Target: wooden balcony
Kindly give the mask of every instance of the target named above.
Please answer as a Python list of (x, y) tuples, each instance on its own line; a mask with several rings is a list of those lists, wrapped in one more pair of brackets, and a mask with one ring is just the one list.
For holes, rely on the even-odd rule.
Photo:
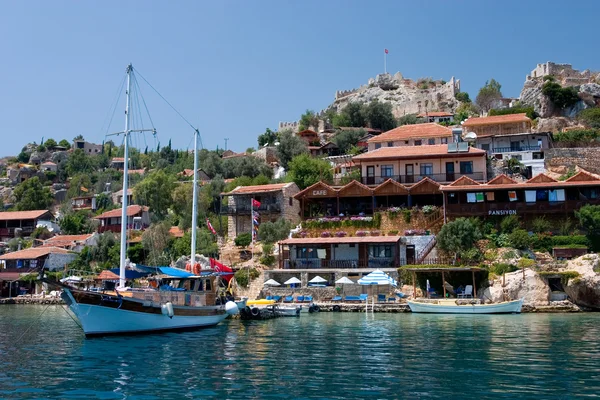
[(489, 202), (477, 203), (455, 204), (446, 204), (446, 215), (450, 217), (471, 216), (492, 216), (532, 214), (556, 214), (561, 213), (565, 214), (574, 212), (587, 204), (600, 204), (600, 200), (572, 200), (557, 202), (542, 201), (533, 203), (517, 202)]
[[(226, 215), (250, 215), (251, 209), (249, 205), (237, 205), (232, 206), (227, 206), (222, 209), (222, 213)], [(281, 204), (261, 204), (261, 206), (252, 210), (262, 214), (276, 214), (281, 213)]]
[[(363, 177), (360, 180), (361, 183), (367, 185), (379, 185), (389, 179), (396, 181), (403, 184), (409, 185), (417, 183), (426, 177), (434, 181), (441, 183), (449, 183), (453, 182), (462, 176), (466, 176), (474, 180), (482, 183), (486, 181), (486, 173), (482, 172), (465, 173), (455, 172), (449, 172), (451, 173), (431, 174), (426, 174), (422, 175), (418, 174), (412, 175), (375, 176)], [(340, 185), (343, 183), (341, 178), (334, 181), (334, 185)]]

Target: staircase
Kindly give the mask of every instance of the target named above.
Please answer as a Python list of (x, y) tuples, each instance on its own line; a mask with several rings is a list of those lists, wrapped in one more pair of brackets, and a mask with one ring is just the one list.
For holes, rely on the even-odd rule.
[(250, 300), (257, 299), (264, 285), (264, 273), (262, 269), (258, 269), (260, 273), (259, 277), (251, 281), (248, 287), (244, 288), (237, 285), (236, 294), (239, 297), (246, 297)]
[(423, 263), (423, 262), (430, 253), (433, 250), (437, 243), (435, 235), (431, 235), (431, 239), (429, 242), (417, 255), (415, 262), (418, 265)]
[(424, 230), (432, 230), (433, 227), (442, 222), (443, 222), (444, 214), (444, 209), (443, 207), (439, 207), (435, 212), (428, 216), (427, 217)]

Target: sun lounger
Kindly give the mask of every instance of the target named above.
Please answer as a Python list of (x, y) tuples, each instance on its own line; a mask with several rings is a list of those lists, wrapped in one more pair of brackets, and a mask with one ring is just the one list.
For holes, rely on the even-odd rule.
[(396, 301), (396, 297), (392, 296), (387, 298), (387, 302), (394, 302)]
[(286, 296), (283, 301), (285, 303), (289, 303), (293, 302), (293, 296)]
[(386, 302), (386, 295), (384, 294), (378, 294), (378, 302)]
[(304, 302), (311, 302), (313, 301), (313, 297), (311, 296), (305, 296), (304, 298)]
[(338, 302), (342, 300), (342, 296), (336, 296), (332, 298), (332, 302)]
[(359, 302), (363, 302), (367, 300), (367, 294), (362, 294), (359, 296), (347, 296), (345, 297), (345, 301), (349, 302), (353, 302), (355, 301)]
[(304, 302), (304, 296), (297, 296), (296, 298), (296, 302)]
[(273, 296), (273, 297), (272, 299), (277, 302), (278, 302), (280, 301), (282, 297), (280, 296)]
[(266, 296), (266, 300), (273, 300), (273, 297), (271, 296)]
[(368, 295), (366, 294), (361, 294), (360, 293), (359, 298), (361, 302), (366, 301), (367, 301), (368, 297)]

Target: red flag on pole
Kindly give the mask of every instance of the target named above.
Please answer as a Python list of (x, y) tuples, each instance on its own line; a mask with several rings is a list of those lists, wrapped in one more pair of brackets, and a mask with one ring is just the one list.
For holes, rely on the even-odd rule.
[(258, 201), (254, 199), (252, 199), (252, 206), (256, 208), (260, 207), (261, 203)]
[(384, 49), (385, 54), (386, 54), (390, 53), (388, 51), (388, 49)]
[(215, 230), (210, 222), (210, 221), (207, 217), (206, 222), (207, 226), (209, 230), (210, 230), (213, 235), (216, 235), (216, 230)]

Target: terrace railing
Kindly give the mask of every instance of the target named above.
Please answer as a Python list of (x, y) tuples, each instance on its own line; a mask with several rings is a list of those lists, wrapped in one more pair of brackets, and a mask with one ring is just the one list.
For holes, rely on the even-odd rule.
[(378, 185), (390, 179), (391, 179), (403, 184), (412, 184), (417, 183), (426, 177), (434, 181), (442, 183), (449, 183), (453, 182), (462, 176), (466, 176), (476, 181), (483, 182), (485, 181), (486, 174), (482, 172), (464, 173), (454, 172), (452, 173), (431, 174), (415, 175), (402, 175), (380, 176), (362, 177), (360, 182), (366, 185)]

